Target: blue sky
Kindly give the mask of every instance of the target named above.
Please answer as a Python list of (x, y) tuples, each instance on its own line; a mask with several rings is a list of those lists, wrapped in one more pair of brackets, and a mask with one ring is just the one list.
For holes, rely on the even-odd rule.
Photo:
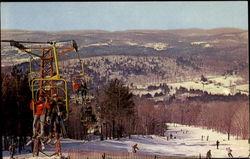
[(173, 29), (200, 28), (205, 29), (209, 29), (221, 27), (231, 27), (235, 28), (248, 29), (248, 1), (227, 1), (187, 2), (168, 2), (152, 1), (150, 2), (1, 2), (1, 29), (13, 29), (36, 30), (51, 31), (74, 30), (101, 30), (114, 31), (142, 29), (158, 29), (162, 30)]

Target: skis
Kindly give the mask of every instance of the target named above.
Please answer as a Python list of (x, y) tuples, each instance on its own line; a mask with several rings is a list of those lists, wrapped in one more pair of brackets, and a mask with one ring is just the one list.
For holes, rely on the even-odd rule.
[(40, 138), (37, 138), (35, 139), (34, 138), (32, 139), (25, 144), (25, 146), (29, 146), (32, 142), (33, 144), (35, 140), (40, 140), (38, 141), (41, 143), (41, 147), (43, 151), (45, 148), (45, 141)]
[(67, 134), (64, 123), (61, 117), (60, 116), (61, 120), (60, 118), (60, 124), (62, 131), (63, 137), (66, 137), (67, 139)]
[(29, 146), (34, 140), (35, 139), (32, 139), (26, 143), (25, 146)]
[[(60, 118), (60, 122), (59, 123), (62, 131), (63, 137), (67, 137), (67, 134), (63, 120), (63, 118), (59, 115), (58, 117)], [(57, 109), (59, 113), (60, 111), (60, 110), (57, 104)]]

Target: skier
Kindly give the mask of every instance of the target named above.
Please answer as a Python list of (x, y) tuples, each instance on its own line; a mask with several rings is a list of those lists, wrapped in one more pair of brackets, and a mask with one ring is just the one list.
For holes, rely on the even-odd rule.
[(216, 142), (217, 148), (218, 149), (220, 141), (219, 143), (218, 139)]
[(48, 101), (47, 103), (47, 97), (45, 101), (44, 102), (44, 97), (41, 95), (40, 94), (38, 102), (37, 100), (35, 103), (33, 98), (30, 104), (30, 109), (33, 110), (34, 110), (35, 107), (35, 113), (33, 123), (33, 134), (32, 138), (34, 139), (36, 136), (36, 126), (38, 121), (40, 121), (40, 134), (37, 136), (42, 137), (43, 137), (44, 133), (44, 129), (45, 119), (46, 109), (48, 110), (50, 109), (50, 105)]
[(229, 146), (228, 148), (225, 149), (229, 152), (228, 153), (229, 158), (233, 158), (232, 152), (232, 148), (231, 150)]
[(58, 140), (60, 136), (59, 135), (61, 132), (60, 122), (62, 122), (63, 118), (62, 118), (65, 112), (65, 107), (63, 101), (60, 99), (59, 99), (57, 94), (53, 94), (52, 97), (52, 102), (50, 104), (51, 108), (48, 114), (50, 115), (47, 117), (47, 121), (50, 121), (50, 127), (49, 129), (48, 144), (51, 140), (54, 127), (54, 123), (55, 123), (56, 133), (55, 135)]
[(81, 95), (83, 99), (83, 95), (84, 96), (86, 100), (87, 92), (88, 87), (87, 89), (87, 83), (85, 82), (84, 81), (82, 85), (82, 82), (79, 88), (79, 91), (81, 91)]
[(203, 141), (203, 136), (204, 138), (203, 134), (201, 137), (201, 141)]
[(206, 159), (211, 159), (212, 154), (211, 156), (211, 150), (209, 150), (206, 155)]
[(78, 83), (74, 81), (73, 84), (73, 89), (74, 93), (78, 95), (79, 91), (79, 84)]
[(139, 150), (137, 142), (136, 144), (132, 146), (133, 152), (136, 153), (137, 152), (136, 149)]
[(16, 143), (14, 143), (10, 145), (9, 148), (9, 152), (11, 156), (10, 155), (10, 159), (11, 159), (15, 158), (13, 157), (15, 153)]
[(207, 142), (209, 140), (209, 136), (207, 136)]
[(87, 115), (91, 115), (92, 113), (92, 108), (89, 104), (88, 106), (87, 104), (85, 112)]
[(17, 140), (18, 140), (17, 145), (19, 154), (21, 154), (23, 144), (22, 137), (19, 137), (18, 135)]

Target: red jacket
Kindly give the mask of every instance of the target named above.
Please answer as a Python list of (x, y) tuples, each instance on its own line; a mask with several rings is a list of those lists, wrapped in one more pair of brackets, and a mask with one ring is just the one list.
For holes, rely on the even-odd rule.
[[(37, 101), (34, 103), (35, 111), (35, 115), (41, 115), (45, 114), (45, 108), (50, 109), (50, 105), (49, 102), (45, 102)], [(30, 107), (30, 109), (33, 110), (33, 105), (31, 100)]]
[(78, 90), (79, 89), (79, 85), (76, 83), (74, 83), (73, 86), (73, 90)]

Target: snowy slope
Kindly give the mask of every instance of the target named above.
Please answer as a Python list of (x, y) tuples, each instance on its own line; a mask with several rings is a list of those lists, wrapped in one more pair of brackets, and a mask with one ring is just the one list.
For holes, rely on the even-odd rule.
[[(202, 157), (205, 156), (207, 151), (210, 149), (212, 153), (212, 157), (221, 157), (219, 158), (227, 157), (227, 153), (226, 148), (229, 147), (233, 150), (232, 153), (234, 157), (247, 157), (249, 153), (249, 146), (247, 140), (237, 140), (232, 136), (230, 141), (227, 141), (227, 135), (210, 130), (176, 124), (169, 124), (169, 130), (165, 133), (165, 137), (150, 135), (145, 136), (141, 135), (132, 136), (132, 139), (127, 138), (123, 138), (119, 140), (107, 140), (103, 141), (95, 140), (90, 142), (77, 140), (67, 139), (62, 139), (62, 146), (64, 155), (67, 155), (67, 151), (79, 149), (78, 150), (106, 151), (132, 152), (131, 146), (136, 143), (138, 143), (139, 150), (138, 153), (154, 155), (169, 156), (194, 156), (198, 157), (200, 153)], [(33, 158), (31, 154), (23, 154), (21, 155), (17, 155), (18, 158)], [(219, 150), (216, 149), (216, 142), (218, 140), (220, 141)], [(168, 139), (168, 137), (171, 133), (176, 139)], [(9, 158), (7, 152), (4, 152), (4, 158)], [(54, 149), (49, 149), (48, 153), (53, 153), (52, 150)], [(201, 138), (202, 134), (204, 136), (205, 136), (202, 142)], [(47, 158), (56, 158), (54, 157), (44, 157)], [(206, 139), (209, 134), (209, 140)]]

